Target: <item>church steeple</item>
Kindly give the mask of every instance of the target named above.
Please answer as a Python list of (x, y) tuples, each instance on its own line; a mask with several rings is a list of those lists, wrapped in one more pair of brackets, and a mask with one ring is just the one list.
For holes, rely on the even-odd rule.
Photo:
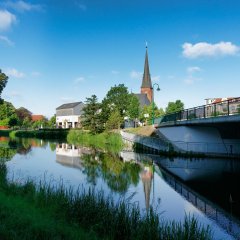
[(150, 73), (149, 67), (148, 56), (148, 48), (146, 43), (146, 52), (145, 57), (144, 72), (142, 82), (141, 89), (141, 93), (146, 94), (147, 94), (147, 96), (150, 102), (152, 102), (152, 85)]

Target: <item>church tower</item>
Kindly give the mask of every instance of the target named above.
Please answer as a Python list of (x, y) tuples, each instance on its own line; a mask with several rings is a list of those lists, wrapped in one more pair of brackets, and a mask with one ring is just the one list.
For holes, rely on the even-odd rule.
[(151, 104), (152, 100), (152, 91), (153, 91), (151, 79), (149, 67), (148, 56), (148, 49), (146, 44), (146, 53), (145, 57), (144, 72), (142, 81), (141, 90), (141, 94), (146, 94), (148, 99), (150, 102)]

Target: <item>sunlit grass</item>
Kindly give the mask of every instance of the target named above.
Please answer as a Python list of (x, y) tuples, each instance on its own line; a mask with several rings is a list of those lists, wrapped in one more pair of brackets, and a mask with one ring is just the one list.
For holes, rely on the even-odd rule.
[(106, 132), (99, 134), (93, 135), (87, 132), (86, 132), (79, 130), (71, 130), (68, 135), (67, 137), (67, 141), (72, 144), (77, 145), (93, 147), (100, 149), (109, 151), (114, 152), (118, 152), (122, 149), (123, 145), (122, 139), (120, 135), (121, 134), (116, 133)]

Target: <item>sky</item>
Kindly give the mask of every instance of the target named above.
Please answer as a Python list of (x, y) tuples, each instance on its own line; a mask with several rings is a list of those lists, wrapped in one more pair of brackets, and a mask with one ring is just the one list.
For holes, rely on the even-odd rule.
[(240, 1), (228, 0), (110, 0), (0, 0), (0, 69), (10, 77), (6, 86), (1, 95), (7, 101), (11, 101), (16, 108), (23, 106), (28, 109), (34, 114), (42, 114), (48, 117), (53, 116), (57, 107), (64, 103), (79, 101), (83, 102), (94, 93), (100, 102), (112, 86), (123, 83), (131, 93), (139, 93), (142, 79), (145, 54), (145, 44), (148, 43), (148, 53), (152, 82), (159, 84), (160, 92), (154, 91), (154, 99), (158, 107), (166, 108), (168, 102), (180, 99), (185, 105), (185, 109), (205, 104), (205, 98), (224, 97), (239, 97), (240, 80)]

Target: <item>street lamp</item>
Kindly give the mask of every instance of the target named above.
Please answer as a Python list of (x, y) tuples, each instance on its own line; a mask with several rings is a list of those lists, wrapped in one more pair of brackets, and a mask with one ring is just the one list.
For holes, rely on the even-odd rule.
[(154, 111), (154, 86), (157, 86), (157, 89), (155, 90), (160, 91), (160, 88), (158, 84), (156, 83), (155, 82), (152, 86), (152, 91), (153, 89), (152, 94), (152, 125), (154, 125), (155, 116)]

